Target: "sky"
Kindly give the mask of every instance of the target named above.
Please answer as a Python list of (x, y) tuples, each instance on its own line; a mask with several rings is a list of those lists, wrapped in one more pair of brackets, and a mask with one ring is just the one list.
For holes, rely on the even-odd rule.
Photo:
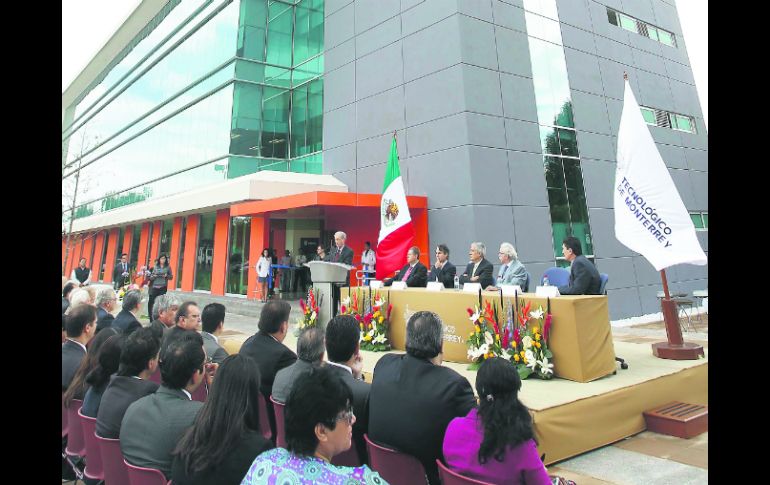
[[(62, 93), (66, 89), (79, 72), (84, 68), (128, 16), (141, 2), (137, 0), (62, 0)], [(701, 0), (675, 0), (687, 48), (706, 125), (708, 125), (708, 3)]]

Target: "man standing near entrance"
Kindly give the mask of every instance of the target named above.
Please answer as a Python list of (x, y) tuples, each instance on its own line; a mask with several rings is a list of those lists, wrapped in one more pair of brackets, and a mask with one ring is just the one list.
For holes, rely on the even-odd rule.
[(79, 286), (88, 286), (91, 282), (91, 271), (86, 265), (86, 258), (81, 258), (78, 267), (72, 270), (70, 278), (72, 280), (76, 280), (79, 282)]
[(363, 266), (363, 270), (365, 279), (364, 282), (365, 286), (369, 286), (370, 279), (374, 279), (375, 271), (376, 257), (374, 252), (371, 248), (371, 245), (369, 241), (365, 241), (365, 249), (363, 253), (361, 261)]
[(128, 264), (127, 260), (128, 258), (126, 253), (121, 254), (121, 259), (115, 267), (113, 271), (113, 286), (116, 291), (125, 284), (129, 276)]

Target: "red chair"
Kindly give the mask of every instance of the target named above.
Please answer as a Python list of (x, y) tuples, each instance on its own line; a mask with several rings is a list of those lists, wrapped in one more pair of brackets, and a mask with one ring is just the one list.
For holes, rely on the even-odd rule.
[(65, 451), (67, 455), (86, 456), (86, 450), (82, 427), (79, 423), (78, 413), (82, 405), (82, 400), (72, 399), (69, 407), (67, 410), (68, 418), (68, 439), (66, 449)]
[(124, 459), (125, 466), (127, 467), (129, 480), (131, 485), (167, 485), (168, 482), (163, 474), (160, 470), (136, 466), (129, 463)]
[(104, 476), (101, 453), (99, 447), (95, 434), (96, 418), (85, 416), (79, 409), (78, 416), (80, 417), (86, 449), (86, 467), (84, 471), (84, 476), (89, 479), (98, 480), (103, 480)]
[(205, 403), (207, 398), (208, 392), (207, 386), (204, 380), (198, 387), (191, 395), (192, 400), (203, 402)]
[(427, 481), (425, 470), (421, 462), (412, 456), (374, 443), (368, 438), (368, 434), (364, 434), (370, 461), (370, 467), (379, 473), (382, 478), (392, 485), (425, 485)]
[[(260, 430), (262, 434), (266, 439), (270, 440), (272, 436), (272, 432), (267, 408), (267, 404), (265, 398), (260, 392), (258, 397), (259, 415), (259, 420)], [(281, 414), (281, 428), (283, 428), (283, 414)], [(277, 415), (276, 413), (276, 422), (278, 422)], [(277, 446), (281, 446), (279, 443)]]
[(493, 485), (493, 484), (465, 477), (447, 468), (438, 458), (436, 461), (438, 466), (439, 476), (442, 485)]
[(105, 482), (111, 485), (130, 485), (127, 468), (125, 464), (120, 445), (119, 439), (111, 439), (105, 438), (95, 435), (97, 441), (101, 452), (102, 462)]
[(358, 467), (362, 465), (361, 461), (358, 454), (355, 442), (351, 441), (351, 446), (348, 450), (333, 457), (331, 461), (332, 464), (337, 466)]
[(150, 376), (149, 380), (156, 383), (161, 384), (161, 373), (159, 368), (156, 368), (156, 371)]
[[(278, 402), (270, 395), (270, 400), (272, 403), (275, 414), (276, 430), (276, 447), (286, 448), (285, 431), (285, 419), (284, 414), (285, 408), (285, 404)], [(262, 419), (260, 415), (260, 423)]]
[(64, 394), (62, 391), (62, 438), (63, 438), (67, 435), (68, 431), (68, 414), (67, 409), (64, 405)]

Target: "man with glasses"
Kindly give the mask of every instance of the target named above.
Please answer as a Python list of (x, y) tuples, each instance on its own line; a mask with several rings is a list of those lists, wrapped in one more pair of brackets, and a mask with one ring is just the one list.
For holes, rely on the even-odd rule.
[(453, 288), (454, 284), (454, 278), (456, 275), (456, 267), (448, 261), (449, 255), (449, 250), (446, 244), (439, 244), (435, 251), (436, 261), (429, 271), (428, 277), (428, 281), (437, 281), (442, 282), (445, 288)]
[(164, 334), (161, 346), (161, 355), (164, 355), (165, 351), (171, 343), (189, 331), (195, 331), (199, 329), (201, 321), (201, 312), (196, 302), (190, 301), (186, 301), (179, 306), (174, 319), (175, 325), (168, 332)]
[(460, 279), (462, 283), (480, 283), (482, 288), (486, 288), (494, 284), (494, 280), (492, 276), (493, 272), (493, 266), (485, 257), (486, 248), (483, 242), (472, 242), (469, 251), (470, 261), (467, 266), (465, 271)]

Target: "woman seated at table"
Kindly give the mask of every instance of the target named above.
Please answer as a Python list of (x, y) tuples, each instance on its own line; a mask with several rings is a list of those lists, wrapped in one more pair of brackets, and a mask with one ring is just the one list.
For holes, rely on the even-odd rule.
[(239, 484), (255, 457), (274, 446), (259, 433), (259, 417), (258, 406), (260, 378), (259, 367), (253, 359), (243, 354), (235, 354), (226, 358), (217, 369), (211, 391), (204, 405), (199, 412), (193, 425), (180, 440), (176, 447), (172, 470), (172, 480), (175, 485), (216, 483), (222, 485)]
[(355, 421), (352, 392), (342, 379), (328, 368), (316, 368), (297, 379), (287, 400), (285, 410), (285, 434), (288, 451), (280, 447), (263, 453), (255, 459), (243, 480), (242, 485), (274, 483), (291, 483), (303, 483), (307, 481), (332, 485), (356, 483), (365, 484), (386, 484), (380, 476), (365, 465), (358, 467), (335, 466), (330, 463), (334, 456), (351, 448), (352, 426)]
[(480, 402), (479, 407), (471, 410), (467, 416), (454, 418), (447, 427), (443, 445), (443, 453), (447, 467), (463, 476), (483, 481), (502, 485), (535, 484), (550, 485), (552, 481), (538, 455), (531, 418), (527, 409), (518, 399), (521, 381), (517, 371), (510, 361), (496, 357), (484, 361), (477, 373), (476, 388)]

